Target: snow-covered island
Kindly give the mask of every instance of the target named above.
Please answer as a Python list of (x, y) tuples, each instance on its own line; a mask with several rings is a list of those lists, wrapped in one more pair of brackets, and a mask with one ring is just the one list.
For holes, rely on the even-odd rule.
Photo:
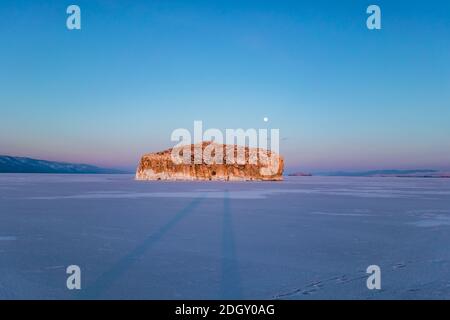
[[(207, 181), (211, 180), (216, 181), (279, 181), (283, 180), (284, 161), (281, 156), (273, 152), (262, 149), (243, 147), (239, 147), (235, 145), (218, 144), (210, 142), (204, 142), (201, 144), (192, 144), (187, 146), (170, 149), (160, 152), (143, 155), (136, 171), (136, 180), (160, 180), (189, 181), (198, 180)], [(180, 162), (174, 161), (174, 154), (181, 157)], [(186, 159), (183, 154), (187, 150), (190, 154), (185, 162)], [(239, 161), (239, 152), (243, 154)]]

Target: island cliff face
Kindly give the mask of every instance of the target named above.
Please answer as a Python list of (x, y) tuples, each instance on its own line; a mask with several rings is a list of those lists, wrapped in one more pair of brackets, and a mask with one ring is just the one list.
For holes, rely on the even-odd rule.
[[(281, 181), (284, 167), (284, 161), (282, 157), (275, 153), (261, 149), (226, 145), (209, 142), (204, 142), (201, 144), (179, 147), (155, 153), (147, 154), (142, 157), (136, 172), (136, 180), (158, 180), (191, 181), (197, 180), (208, 181)], [(174, 161), (173, 153), (178, 155), (185, 161)], [(240, 159), (240, 161), (229, 161), (229, 156), (234, 152), (234, 159)], [(183, 158), (186, 148), (192, 152)], [(203, 154), (209, 154), (213, 158), (205, 158)], [(241, 158), (237, 157), (241, 151)]]

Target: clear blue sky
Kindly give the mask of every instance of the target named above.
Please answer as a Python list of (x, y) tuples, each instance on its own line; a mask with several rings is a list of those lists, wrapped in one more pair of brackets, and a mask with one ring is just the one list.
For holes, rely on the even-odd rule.
[[(325, 170), (403, 168), (433, 168), (450, 169), (450, 1), (349, 1), (244, 1), (172, 1), (127, 1), (1, 0), (0, 8), (0, 153), (119, 167), (134, 167), (141, 154), (167, 148), (174, 144), (170, 140), (171, 131), (182, 126), (192, 130), (193, 120), (203, 120), (206, 128), (280, 128), (282, 138), (281, 149), (290, 170), (321, 171)], [(82, 31), (69, 31), (66, 27), (66, 7), (71, 4), (80, 5), (82, 13)], [(366, 7), (377, 3), (382, 9), (382, 31), (371, 31), (366, 28)], [(267, 125), (261, 120), (266, 116), (270, 119)]]

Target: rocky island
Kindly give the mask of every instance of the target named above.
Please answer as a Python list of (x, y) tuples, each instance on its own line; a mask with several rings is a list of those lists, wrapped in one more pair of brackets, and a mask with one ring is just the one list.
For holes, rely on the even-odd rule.
[[(278, 181), (283, 180), (284, 159), (276, 153), (258, 148), (241, 147), (234, 145), (217, 144), (212, 142), (204, 142), (200, 144), (174, 148), (159, 152), (144, 155), (141, 159), (136, 172), (136, 180), (158, 180), (189, 181), (199, 180), (204, 181)], [(188, 161), (174, 161), (173, 154), (184, 156), (183, 160), (186, 160), (186, 156), (181, 154), (187, 149), (188, 153)], [(212, 159), (205, 158), (203, 154), (208, 154), (212, 155)], [(230, 153), (233, 159), (240, 159), (240, 161), (229, 161)], [(240, 151), (242, 158), (238, 157)]]

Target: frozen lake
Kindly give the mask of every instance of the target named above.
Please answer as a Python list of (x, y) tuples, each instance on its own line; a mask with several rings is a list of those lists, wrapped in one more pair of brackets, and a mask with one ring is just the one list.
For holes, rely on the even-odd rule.
[[(131, 175), (48, 175), (0, 174), (0, 299), (30, 298), (45, 299), (111, 298), (164, 299), (423, 299), (431, 298), (450, 299), (450, 179), (380, 178), (292, 177), (283, 182), (243, 182), (237, 183), (197, 182), (136, 182)], [(82, 273), (82, 290), (69, 291), (66, 286), (66, 268), (70, 265), (79, 265)], [(366, 286), (366, 268), (370, 265), (380, 265), (382, 290), (369, 291)]]

